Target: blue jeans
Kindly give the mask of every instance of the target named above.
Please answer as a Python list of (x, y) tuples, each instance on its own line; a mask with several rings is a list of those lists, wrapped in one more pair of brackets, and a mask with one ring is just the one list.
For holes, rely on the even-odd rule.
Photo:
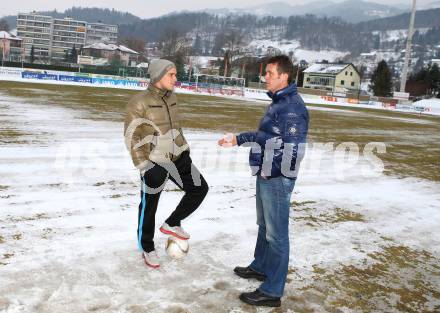
[(257, 214), (258, 234), (253, 261), (250, 266), (253, 270), (266, 274), (266, 278), (259, 288), (259, 291), (267, 295), (275, 297), (282, 297), (287, 277), (290, 250), (288, 229), (289, 223), (290, 199), (296, 180), (283, 177), (272, 178), (267, 180), (257, 176), (256, 189), (256, 208)]

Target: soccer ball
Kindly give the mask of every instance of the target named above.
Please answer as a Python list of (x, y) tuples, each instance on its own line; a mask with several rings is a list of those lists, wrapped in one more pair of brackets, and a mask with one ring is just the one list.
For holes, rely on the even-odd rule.
[(175, 237), (169, 237), (166, 243), (166, 244), (165, 248), (167, 253), (171, 258), (176, 259), (180, 259), (185, 257), (188, 252), (189, 248), (188, 240), (185, 240), (179, 239)]

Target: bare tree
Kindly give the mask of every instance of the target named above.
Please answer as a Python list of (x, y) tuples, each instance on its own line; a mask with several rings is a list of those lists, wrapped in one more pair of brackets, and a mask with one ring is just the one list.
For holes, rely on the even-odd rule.
[(231, 61), (235, 56), (239, 56), (243, 45), (244, 34), (239, 29), (235, 28), (231, 28), (226, 31), (224, 39), (225, 41), (225, 47), (230, 51), (230, 55)]
[(184, 39), (175, 28), (169, 28), (164, 32), (163, 41), (164, 42), (163, 49), (163, 54), (166, 56), (173, 56), (182, 48), (183, 48), (185, 40)]
[(232, 65), (233, 61), (241, 56), (244, 40), (244, 35), (242, 31), (237, 28), (230, 28), (225, 31), (223, 38), (224, 46), (225, 53), (224, 51), (224, 57), (222, 66), (220, 68), (220, 72), (223, 72), (223, 76), (230, 76), (232, 69)]
[(147, 52), (145, 48), (146, 47), (146, 43), (143, 39), (132, 37), (125, 37), (120, 40), (120, 44), (121, 44), (139, 53), (139, 61), (143, 62), (147, 60)]

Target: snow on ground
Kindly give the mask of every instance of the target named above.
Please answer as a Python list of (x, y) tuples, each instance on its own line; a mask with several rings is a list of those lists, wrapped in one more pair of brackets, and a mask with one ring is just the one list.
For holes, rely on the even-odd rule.
[(301, 94), (302, 97), (307, 104), (321, 104), (336, 107), (366, 108), (384, 111), (391, 111), (411, 113), (415, 114), (434, 115), (440, 115), (440, 107), (436, 104), (439, 102), (435, 99), (430, 99), (430, 101), (423, 102), (419, 101), (420, 103), (418, 106), (413, 103), (412, 107), (395, 108), (393, 107), (385, 107), (379, 102), (370, 102), (370, 104), (354, 104), (341, 101), (329, 101), (315, 96), (311, 96), (306, 94)]
[(298, 49), (294, 51), (294, 55), (297, 60), (306, 60), (308, 63), (319, 62), (323, 60), (326, 60), (330, 62), (333, 62), (349, 54), (349, 52), (338, 51), (334, 50), (318, 50), (320, 51), (302, 49)]
[(260, 39), (258, 40), (254, 40), (248, 45), (248, 49), (250, 49), (253, 51), (258, 51), (260, 48), (262, 52), (264, 52), (271, 47), (279, 50), (280, 52), (288, 55), (290, 51), (294, 53), (294, 57), (298, 60), (304, 60), (310, 63), (317, 62), (324, 60), (329, 60), (327, 61), (332, 62), (349, 54), (349, 52), (344, 52), (332, 50), (324, 50), (316, 51), (314, 50), (300, 49), (301, 46), (299, 41), (295, 40), (281, 40), (277, 41), (265, 39)]
[(418, 101), (414, 102), (413, 105), (422, 106), (432, 108), (436, 108), (440, 107), (440, 99), (438, 98), (432, 98), (430, 99), (425, 99)]
[(425, 110), (431, 113), (432, 114), (436, 114), (440, 115), (440, 99), (438, 98), (432, 98), (430, 99), (425, 99), (418, 101), (412, 103), (412, 106), (416, 108)]
[(299, 41), (295, 40), (280, 40), (278, 41), (266, 39), (256, 39), (258, 40), (253, 40), (248, 46), (249, 48), (254, 50), (255, 51), (259, 49), (265, 51), (270, 47), (274, 47), (272, 48), (278, 49), (282, 52), (288, 54), (289, 51), (293, 51), (298, 48), (300, 47), (300, 45)]
[[(270, 312), (266, 309), (254, 310), (238, 300), (238, 293), (256, 288), (259, 283), (241, 279), (231, 273), (235, 265), (245, 265), (251, 260), (257, 229), (255, 223), (255, 182), (249, 174), (246, 149), (219, 149), (215, 141), (223, 134), (206, 131), (186, 130), (193, 158), (209, 183), (210, 191), (202, 206), (182, 224), (191, 233), (190, 252), (183, 261), (173, 261), (167, 258), (163, 248), (167, 237), (157, 232), (156, 243), (162, 262), (161, 270), (150, 270), (145, 267), (136, 246), (136, 224), (140, 185), (137, 171), (133, 167), (123, 143), (121, 123), (88, 120), (83, 112), (6, 96), (0, 93), (0, 121), (2, 126), (23, 133), (15, 144), (0, 143), (0, 209), (0, 312)], [(293, 312), (294, 297), (313, 275), (315, 267), (334, 268), (341, 264), (356, 265), (363, 262), (369, 253), (377, 252), (390, 241), (416, 249), (424, 249), (438, 258), (440, 251), (440, 215), (440, 184), (411, 178), (401, 179), (384, 176), (380, 171), (380, 165), (363, 156), (358, 157), (338, 152), (326, 152), (326, 148), (315, 143), (310, 146), (291, 200), (299, 202), (291, 214), (291, 269), (281, 312)], [(161, 198), (156, 220), (158, 226), (168, 216), (183, 194), (170, 183)], [(325, 312), (311, 296), (308, 300), (316, 312)], [(432, 306), (439, 302), (426, 295)]]
[[(371, 32), (375, 35), (379, 35), (381, 39), (382, 42), (387, 42), (405, 39), (407, 37), (408, 29), (395, 29), (397, 30), (377, 31), (376, 31)], [(416, 28), (415, 31), (417, 31), (421, 34), (425, 34), (429, 29), (430, 28)]]

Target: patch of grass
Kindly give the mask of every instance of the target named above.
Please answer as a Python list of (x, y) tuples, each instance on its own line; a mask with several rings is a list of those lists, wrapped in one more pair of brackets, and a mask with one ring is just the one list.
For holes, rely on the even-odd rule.
[(3, 238), (0, 234), (0, 244), (1, 244), (5, 243), (4, 236)]
[(11, 237), (15, 240), (21, 240), (22, 239), (22, 235), (23, 234), (19, 233), (14, 235)]
[(61, 183), (55, 183), (51, 184), (46, 184), (45, 186), (53, 188), (57, 188), (62, 186), (65, 184)]
[(379, 237), (385, 241), (393, 241), (393, 239), (389, 237), (383, 236)]
[(385, 166), (385, 174), (395, 175), (401, 177), (415, 176), (440, 182), (440, 171), (434, 169), (439, 163), (440, 147), (438, 143), (440, 139), (440, 116), (426, 116), (420, 117), (413, 114), (355, 108), (347, 108), (353, 113), (347, 114), (337, 110), (333, 112), (310, 110), (310, 132), (309, 141), (320, 142), (334, 142), (335, 146), (343, 142), (356, 142), (362, 149), (368, 142), (382, 142), (386, 144), (386, 153), (377, 155), (383, 162)]
[(49, 216), (45, 213), (39, 213), (32, 216), (26, 217), (22, 217), (8, 216), (7, 220), (11, 221), (12, 222), (17, 222), (30, 221), (46, 219), (49, 219)]
[(310, 204), (314, 204), (318, 202), (314, 201), (306, 201), (300, 202), (296, 201), (292, 201), (291, 204), (291, 206), (302, 206)]
[(366, 221), (364, 217), (364, 216), (359, 213), (354, 212), (339, 208), (335, 208), (335, 218), (332, 222), (332, 223), (349, 222), (349, 221), (354, 222), (364, 222)]
[(28, 134), (13, 128), (9, 128), (4, 127), (0, 128), (0, 143), (10, 144), (13, 143), (17, 143), (21, 144), (22, 143), (26, 143), (26, 141), (22, 140), (20, 140), (20, 138)]
[(319, 274), (321, 275), (326, 273), (326, 269), (320, 267), (316, 265), (311, 266), (313, 267), (313, 269), (314, 273)]
[(7, 254), (3, 254), (3, 259), (9, 259), (13, 257), (15, 255), (12, 253), (5, 253)]
[(294, 208), (294, 212), (301, 214), (298, 216), (293, 216), (294, 221), (301, 221), (305, 222), (305, 225), (313, 227), (321, 226), (327, 224), (333, 224), (347, 222), (365, 222), (366, 218), (362, 214), (344, 209), (338, 207), (324, 212), (315, 208), (305, 207), (307, 208)]
[[(332, 142), (336, 145), (343, 142), (356, 142), (363, 149), (368, 142), (384, 142), (387, 147), (386, 154), (376, 154), (385, 164), (385, 174), (395, 175), (401, 177), (416, 177), (440, 181), (440, 171), (438, 171), (440, 150), (438, 143), (440, 139), (440, 116), (419, 116), (414, 114), (358, 108), (341, 108), (330, 106), (309, 104), (310, 120), (308, 142)], [(50, 105), (61, 106), (84, 111), (83, 118), (95, 120), (108, 120), (122, 123), (125, 113), (126, 102), (139, 91), (92, 88), (73, 86), (39, 85), (24, 83), (0, 82), (0, 90), (11, 96), (31, 99), (35, 104), (40, 102)], [(183, 128), (210, 130), (235, 133), (245, 131), (255, 130), (269, 102), (246, 101), (207, 96), (178, 94), (179, 109), (183, 118)], [(332, 110), (312, 110), (317, 107), (325, 107)], [(13, 132), (6, 136), (19, 139)]]
[(16, 129), (10, 128), (0, 128), (0, 139), (3, 140), (7, 139), (11, 139), (22, 136), (24, 133)]
[(415, 250), (405, 246), (385, 246), (378, 252), (368, 254), (369, 259), (365, 259), (366, 266), (360, 267), (353, 265), (342, 265), (335, 269), (326, 269), (315, 266), (313, 279), (303, 287), (298, 288), (295, 293), (295, 299), (290, 299), (290, 301), (301, 299), (303, 301), (296, 304), (300, 309), (312, 305), (318, 306), (327, 312), (340, 312), (344, 311), (365, 312), (434, 312), (433, 307), (440, 299), (439, 283), (440, 279), (440, 273), (438, 269), (439, 259), (426, 251)]
[(316, 208), (310, 207), (292, 207), (292, 209), (296, 212), (311, 212), (315, 210), (316, 212)]

